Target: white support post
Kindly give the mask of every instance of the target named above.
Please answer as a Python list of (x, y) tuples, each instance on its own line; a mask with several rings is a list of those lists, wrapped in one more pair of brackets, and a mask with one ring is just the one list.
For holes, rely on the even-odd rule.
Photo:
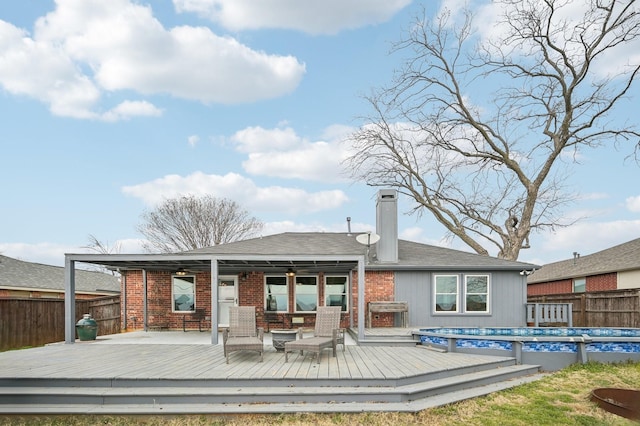
[(212, 258), (210, 263), (211, 273), (211, 345), (218, 345), (218, 302), (219, 298), (218, 291), (218, 283), (219, 279), (218, 274), (218, 262), (217, 258)]
[(148, 330), (148, 288), (147, 273), (146, 269), (142, 269), (143, 287), (143, 328), (146, 333)]
[(365, 271), (364, 256), (358, 259), (358, 341), (365, 341)]
[(71, 344), (75, 343), (75, 298), (75, 261), (70, 259), (69, 255), (65, 255), (65, 297), (64, 301), (65, 307), (65, 344)]

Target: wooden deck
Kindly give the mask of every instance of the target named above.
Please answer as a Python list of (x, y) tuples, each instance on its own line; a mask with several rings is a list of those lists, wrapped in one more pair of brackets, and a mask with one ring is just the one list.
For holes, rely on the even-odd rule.
[(207, 333), (158, 334), (141, 337), (162, 336), (164, 343), (153, 343), (153, 339), (142, 340), (125, 335), (119, 339), (54, 345), (0, 353), (0, 414), (67, 413), (140, 414), (298, 412), (416, 411), (514, 386), (530, 380), (537, 375), (539, 367), (516, 365), (514, 358), (437, 352), (420, 346), (399, 347), (389, 346), (357, 346), (352, 340), (333, 357), (331, 350), (323, 351), (318, 365), (315, 355), (291, 353), (287, 363), (283, 352), (278, 352), (265, 340), (264, 363), (255, 352), (231, 353), (230, 364), (226, 364), (222, 345), (206, 344)]
[(285, 364), (284, 353), (267, 348), (264, 355), (264, 362), (260, 363), (258, 354), (250, 352), (231, 353), (230, 364), (226, 364), (222, 345), (160, 345), (148, 344), (106, 345), (86, 343), (77, 343), (73, 345), (62, 344), (30, 349), (0, 353), (0, 380), (16, 378), (65, 379), (121, 379), (223, 380), (320, 380), (399, 379), (487, 363), (494, 363), (501, 358), (490, 356), (438, 353), (419, 347), (407, 348), (347, 346), (345, 352), (339, 347), (336, 358), (331, 357), (331, 350), (322, 351), (320, 364), (316, 363), (315, 355), (301, 355), (297, 352), (290, 354), (289, 362)]

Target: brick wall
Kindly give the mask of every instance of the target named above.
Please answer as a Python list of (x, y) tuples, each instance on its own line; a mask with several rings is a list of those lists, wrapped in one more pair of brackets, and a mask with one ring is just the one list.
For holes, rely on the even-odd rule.
[[(564, 294), (573, 292), (573, 279), (567, 279), (550, 282), (533, 284), (527, 285), (527, 296), (535, 296), (555, 294)], [(617, 273), (610, 273), (606, 274), (596, 275), (586, 277), (586, 292), (592, 292), (613, 290), (617, 290)]]
[[(393, 301), (395, 292), (394, 273), (390, 271), (370, 271), (365, 273), (365, 309), (367, 309), (367, 303), (371, 301)], [(394, 313), (375, 313), (372, 317), (372, 327), (394, 327)], [(365, 311), (365, 318), (368, 314), (368, 311)]]
[(573, 283), (570, 279), (568, 280), (563, 280), (551, 282), (532, 284), (527, 285), (527, 296), (533, 296), (553, 294), (571, 293), (573, 290)]
[[(172, 312), (171, 279), (173, 273), (166, 271), (147, 271), (148, 325), (152, 327), (161, 326), (179, 330), (182, 326), (182, 319), (185, 314)], [(264, 319), (264, 272), (251, 272), (238, 276), (238, 301), (240, 306), (256, 306), (257, 320), (258, 326), (267, 328)], [(144, 289), (141, 271), (125, 271), (123, 275), (126, 283), (126, 312), (128, 329), (144, 329), (143, 317)], [(394, 300), (394, 276), (392, 272), (367, 272), (365, 301)], [(315, 320), (315, 313), (295, 313), (295, 278), (289, 278), (289, 312), (286, 316), (285, 327), (293, 327), (302, 326), (306, 328), (313, 328)], [(212, 316), (211, 301), (211, 272), (196, 273), (196, 307), (205, 308), (208, 319)], [(381, 313), (373, 321), (374, 327), (394, 326), (394, 313)], [(357, 322), (357, 274), (354, 274), (353, 292), (349, 303)], [(324, 274), (318, 274), (318, 300), (320, 306), (324, 305)], [(343, 313), (340, 326), (349, 327), (349, 313)], [(303, 318), (304, 324), (290, 324), (293, 316)], [(210, 321), (206, 320), (206, 327), (210, 327)], [(123, 306), (122, 319), (126, 315)]]
[(592, 292), (613, 290), (617, 290), (617, 273), (607, 273), (609, 274), (604, 274), (586, 277), (586, 292)]

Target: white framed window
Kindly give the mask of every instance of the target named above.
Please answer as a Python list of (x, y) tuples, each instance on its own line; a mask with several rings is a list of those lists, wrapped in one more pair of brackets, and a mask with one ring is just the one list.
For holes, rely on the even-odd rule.
[(457, 313), (459, 304), (459, 275), (434, 275), (434, 295), (435, 313)]
[(485, 313), (489, 312), (489, 286), (490, 284), (489, 275), (465, 275), (465, 303), (464, 312), (474, 312)]
[(295, 312), (313, 312), (317, 310), (318, 302), (318, 276), (303, 276), (295, 275)]
[(265, 311), (276, 312), (288, 312), (288, 303), (289, 297), (287, 277), (283, 275), (284, 276), (265, 276)]
[(434, 293), (433, 310), (435, 314), (485, 314), (491, 312), (490, 289), (491, 283), (490, 274), (436, 274), (433, 281), (434, 283), (433, 289)]
[(172, 278), (172, 312), (195, 312), (196, 300), (196, 281), (195, 276), (180, 276), (174, 275)]
[(349, 279), (347, 275), (325, 275), (324, 280), (324, 290), (325, 306), (341, 306), (343, 312), (347, 312), (349, 306), (348, 291), (349, 293), (348, 279)]
[(582, 293), (586, 291), (586, 278), (576, 278), (574, 279), (573, 280), (573, 292), (576, 293)]

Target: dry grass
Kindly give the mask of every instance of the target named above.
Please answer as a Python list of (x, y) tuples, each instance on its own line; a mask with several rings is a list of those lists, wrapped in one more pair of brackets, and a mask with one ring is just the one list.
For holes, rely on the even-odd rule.
[(120, 426), (141, 425), (196, 426), (209, 425), (242, 426), (252, 425), (263, 426), (284, 425), (288, 426), (307, 425), (318, 425), (322, 426), (337, 425), (347, 426), (360, 425), (380, 426), (387, 425), (480, 425), (485, 426), (506, 425), (634, 425), (638, 424), (603, 411), (589, 401), (590, 391), (598, 387), (611, 387), (636, 388), (640, 387), (640, 363), (618, 364), (614, 365), (591, 363), (586, 365), (576, 365), (550, 375), (539, 381), (489, 395), (437, 408), (425, 410), (415, 414), (402, 413), (316, 414), (248, 415), (224, 416), (213, 415), (203, 416), (41, 416), (26, 416), (0, 417), (0, 424), (13, 426), (22, 425), (97, 425)]

